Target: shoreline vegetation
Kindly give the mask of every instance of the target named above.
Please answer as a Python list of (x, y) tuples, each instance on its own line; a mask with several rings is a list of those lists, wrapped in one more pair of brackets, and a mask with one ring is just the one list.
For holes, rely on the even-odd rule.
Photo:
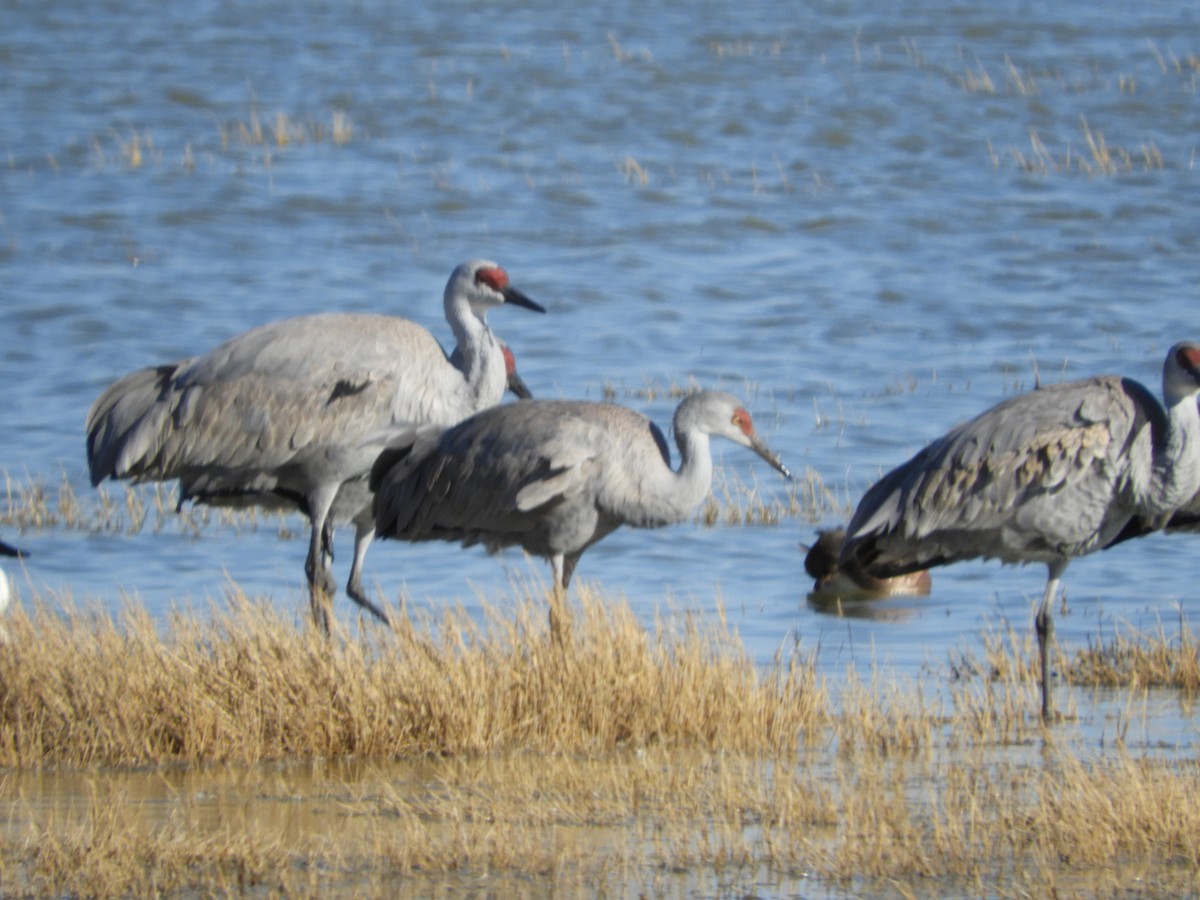
[[(54, 486), (41, 478), (18, 479), (5, 471), (3, 496), (0, 500), (0, 525), (21, 531), (58, 528), (78, 531), (135, 534), (147, 530), (158, 533), (168, 529), (184, 531), (199, 537), (207, 527), (227, 527), (239, 532), (273, 528), (282, 539), (307, 536), (299, 517), (255, 508), (231, 509), (179, 503), (176, 483), (118, 484), (104, 483), (82, 499), (65, 472)], [(817, 471), (808, 466), (792, 481), (764, 492), (752, 474), (748, 482), (734, 469), (722, 469), (715, 473), (712, 493), (693, 519), (704, 526), (773, 525), (796, 519), (812, 524), (849, 515), (853, 510), (849, 489), (829, 486)]]
[(957, 655), (932, 688), (849, 671), (835, 685), (819, 675), (814, 655), (798, 650), (757, 667), (724, 621), (664, 612), (646, 629), (623, 601), (580, 590), (568, 638), (549, 635), (544, 597), (528, 593), (475, 621), (459, 607), (414, 620), (400, 615), (395, 630), (349, 628), (330, 640), (235, 589), (207, 615), (179, 612), (158, 623), (132, 601), (116, 615), (35, 596), (6, 620), (10, 641), (0, 649), (0, 884), (4, 895), (122, 895), (177, 891), (280, 894), (439, 895), (497, 891), (679, 894), (790, 891), (914, 896), (934, 889), (1002, 896), (1149, 893), (1194, 889), (1200, 874), (1198, 761), (1127, 752), (1122, 742), (1148, 686), (1167, 682), (1187, 704), (1199, 683), (1195, 636), (1125, 635), (1059, 661), (1074, 684), (1128, 693), (1126, 720), (1114, 724), (1112, 745), (1100, 751), (1075, 737), (1071, 719), (1044, 730), (1038, 719), (1033, 639), (1009, 632), (985, 635), (983, 658)]

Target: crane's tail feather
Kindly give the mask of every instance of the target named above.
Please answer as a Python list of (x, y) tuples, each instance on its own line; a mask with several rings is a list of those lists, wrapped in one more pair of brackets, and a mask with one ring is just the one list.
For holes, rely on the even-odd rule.
[(134, 371), (115, 382), (99, 396), (90, 409), (86, 420), (88, 465), (92, 484), (97, 485), (106, 478), (136, 476), (145, 469), (160, 445), (162, 429), (169, 420), (170, 410), (160, 401), (178, 367), (175, 363)]

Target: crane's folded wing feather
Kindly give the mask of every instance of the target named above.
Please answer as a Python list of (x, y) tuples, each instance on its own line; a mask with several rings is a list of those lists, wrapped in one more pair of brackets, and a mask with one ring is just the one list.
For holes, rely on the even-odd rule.
[[(976, 555), (991, 555), (1035, 516), (1041, 533), (1057, 534), (1063, 542), (1084, 541), (1107, 524), (1113, 493), (1126, 488), (1129, 449), (1139, 440), (1149, 445), (1163, 411), (1146, 389), (1124, 379), (1103, 377), (1041, 388), (1003, 402), (930, 444), (911, 460), (889, 473), (865, 494), (848, 528), (845, 556), (855, 555), (868, 566), (887, 552), (881, 544), (893, 539), (892, 545), (927, 562), (944, 562)], [(991, 539), (965, 539), (964, 534), (991, 534)]]

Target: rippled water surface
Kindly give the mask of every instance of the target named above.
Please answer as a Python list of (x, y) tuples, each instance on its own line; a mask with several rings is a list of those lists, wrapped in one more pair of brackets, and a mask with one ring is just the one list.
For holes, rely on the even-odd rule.
[[(1184, 4), (875, 3), (601, 4), (569, 9), (546, 3), (135, 3), (4, 4), (0, 43), (0, 415), (0, 463), (15, 483), (67, 481), (90, 504), (82, 426), (89, 404), (112, 379), (137, 367), (191, 355), (263, 321), (322, 310), (372, 310), (409, 316), (449, 342), (440, 297), (449, 270), (465, 257), (496, 258), (549, 315), (499, 310), (490, 321), (515, 348), (524, 378), (539, 397), (616, 397), (667, 425), (677, 384), (728, 388), (743, 396), (766, 437), (794, 470), (812, 469), (842, 504), (951, 425), (1034, 383), (1112, 371), (1158, 386), (1164, 350), (1177, 339), (1200, 337), (1195, 288), (1200, 281), (1197, 12)], [(577, 577), (628, 600), (649, 621), (664, 606), (714, 610), (720, 605), (760, 659), (799, 640), (835, 672), (885, 663), (909, 674), (944, 665), (948, 649), (980, 647), (980, 628), (1010, 619), (1024, 627), (1044, 572), (968, 563), (937, 572), (932, 597), (889, 602), (840, 618), (808, 605), (799, 544), (847, 514), (830, 508), (820, 521), (617, 533), (585, 555)], [(303, 615), (302, 544), (269, 520), (253, 530), (212, 525), (198, 534), (171, 516), (135, 535), (62, 528), (4, 532), (33, 551), (18, 586), (116, 605), (129, 593), (157, 613), (219, 599), (230, 580)], [(1190, 613), (1199, 566), (1194, 538), (1151, 538), (1073, 565), (1058, 639), (1072, 645), (1123, 626), (1174, 628), (1180, 604)], [(368, 558), (368, 582), (412, 604), (478, 603), (544, 571), (541, 562), (448, 546), (379, 544)], [(744, 450), (721, 447), (724, 472), (774, 498), (785, 491), (774, 474)], [(1188, 716), (1171, 720), (1166, 741), (1193, 741)], [(344, 581), (349, 546), (336, 564)]]

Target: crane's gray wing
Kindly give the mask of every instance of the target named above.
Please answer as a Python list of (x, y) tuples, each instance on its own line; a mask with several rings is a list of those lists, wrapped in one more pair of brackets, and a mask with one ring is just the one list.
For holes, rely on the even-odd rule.
[(1096, 548), (1088, 542), (1108, 543), (1132, 513), (1112, 501), (1126, 490), (1131, 455), (1148, 454), (1165, 429), (1165, 414), (1149, 390), (1127, 379), (1103, 377), (1045, 387), (1007, 400), (946, 434), (882, 479), (865, 494), (848, 527), (842, 558), (852, 558), (876, 575), (892, 575), (975, 556), (995, 556), (1015, 562), (1037, 552), (1052, 558), (1066, 546)]
[(434, 445), (422, 440), (384, 474), (376, 474), (376, 526), (379, 534), (413, 540), (444, 539), (476, 540), (480, 534), (516, 534), (534, 527), (530, 511), (577, 496), (590, 485), (590, 472), (607, 445), (603, 427), (579, 412), (596, 404), (548, 400), (530, 401), (487, 409), (442, 433)]
[[(94, 484), (108, 477), (153, 480), (181, 479), (186, 496), (234, 490), (269, 490), (288, 478), (287, 473), (366, 473), (374, 457), (360, 450), (362, 436), (408, 424), (405, 413), (420, 412), (421, 386), (408, 384), (413, 366), (397, 366), (395, 361), (409, 355), (432, 354), (445, 359), (440, 347), (423, 328), (388, 316), (310, 316), (273, 323), (232, 339), (205, 356), (131, 373), (106, 390), (92, 407), (87, 418), (89, 467)], [(408, 397), (414, 409), (398, 408), (397, 396)]]

